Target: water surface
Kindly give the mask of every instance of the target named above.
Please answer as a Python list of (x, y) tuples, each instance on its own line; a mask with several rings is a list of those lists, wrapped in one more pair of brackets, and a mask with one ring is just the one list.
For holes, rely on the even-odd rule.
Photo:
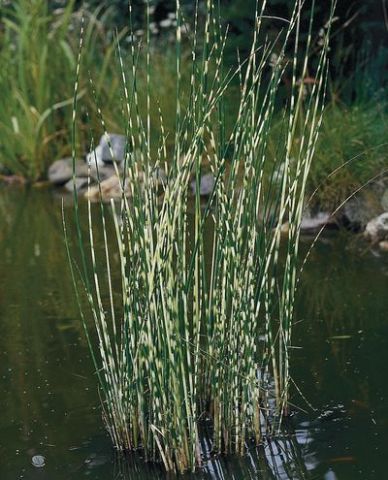
[[(169, 478), (156, 466), (145, 466), (140, 458), (117, 458), (103, 428), (95, 377), (73, 291), (63, 240), (60, 196), (57, 191), (0, 187), (0, 480), (30, 479), (71, 480), (86, 478), (98, 480)], [(352, 236), (335, 234), (323, 238), (316, 246), (305, 269), (297, 313), (298, 324), (295, 329), (293, 349), (294, 411), (283, 437), (258, 449), (254, 449), (244, 458), (215, 459), (193, 479), (290, 479), (363, 480), (388, 478), (385, 457), (388, 447), (388, 386), (386, 370), (388, 362), (388, 257), (368, 249)], [(33, 455), (43, 455), (47, 462), (43, 468), (33, 467)], [(71, 202), (65, 201), (65, 213), (71, 220), (72, 212)]]

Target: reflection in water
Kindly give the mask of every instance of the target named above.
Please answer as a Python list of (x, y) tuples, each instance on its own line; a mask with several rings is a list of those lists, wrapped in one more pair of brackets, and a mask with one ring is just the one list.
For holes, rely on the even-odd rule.
[[(60, 199), (55, 199), (49, 191), (0, 188), (0, 480), (13, 480), (17, 478), (63, 480), (86, 478), (105, 480), (168, 479), (158, 466), (145, 464), (140, 455), (116, 456), (102, 427), (100, 405), (88, 350), (74, 297), (63, 241)], [(296, 405), (294, 416), (288, 421), (284, 435), (267, 443), (260, 449), (252, 448), (245, 457), (211, 458), (201, 473), (183, 477), (189, 479), (328, 479), (381, 479), (386, 477), (384, 454), (388, 446), (388, 383), (383, 380), (383, 368), (388, 362), (387, 280), (388, 258), (345, 248), (349, 238), (328, 237), (318, 244), (306, 266), (298, 310), (299, 322), (295, 331), (294, 345), (304, 347), (293, 351), (293, 378), (297, 386), (292, 402)], [(46, 466), (35, 469), (31, 459), (36, 455), (44, 455)], [(72, 207), (67, 205), (64, 214), (72, 218)]]
[[(187, 474), (182, 477), (188, 480), (241, 480), (253, 480), (257, 479), (268, 480), (301, 480), (310, 478), (304, 464), (299, 447), (294, 436), (288, 438), (273, 440), (261, 448), (251, 448), (244, 457), (234, 456), (223, 457), (219, 456), (208, 459), (202, 471), (195, 474)], [(117, 455), (115, 463), (115, 477), (123, 480), (150, 479), (164, 479), (171, 478), (155, 465), (144, 465), (143, 460), (132, 455), (124, 457)]]

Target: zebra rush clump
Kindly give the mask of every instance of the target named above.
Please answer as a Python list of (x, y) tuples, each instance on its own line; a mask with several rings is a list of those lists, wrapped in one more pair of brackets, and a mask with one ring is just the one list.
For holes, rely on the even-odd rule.
[[(289, 371), (295, 298), (300, 268), (298, 248), (305, 190), (322, 116), (327, 69), (328, 29), (313, 73), (308, 62), (312, 47), (311, 20), (304, 51), (300, 52), (302, 1), (297, 0), (291, 18), (283, 21), (284, 29), (274, 41), (264, 40), (261, 30), (266, 18), (266, 1), (258, 2), (250, 54), (240, 60), (234, 72), (227, 69), (223, 59), (227, 36), (214, 1), (207, 0), (205, 23), (195, 14), (191, 32), (191, 69), (189, 85), (182, 84), (182, 37), (183, 11), (176, 0), (176, 99), (176, 132), (165, 132), (162, 111), (156, 136), (150, 121), (151, 102), (152, 52), (149, 28), (143, 46), (133, 40), (128, 54), (118, 49), (126, 114), (126, 153), (124, 169), (118, 173), (123, 194), (120, 202), (88, 206), (89, 218), (88, 238), (84, 239), (79, 217), (79, 205), (75, 194), (76, 229), (81, 252), (81, 265), (77, 266), (69, 249), (69, 235), (65, 232), (75, 286), (80, 274), (83, 287), (76, 292), (80, 300), (85, 289), (98, 340), (85, 324), (99, 381), (104, 420), (115, 447), (121, 450), (141, 449), (146, 459), (161, 461), (167, 471), (195, 471), (207, 458), (200, 439), (207, 435), (213, 452), (243, 454), (250, 442), (259, 444), (267, 431), (277, 426), (287, 407), (291, 379)], [(279, 89), (285, 84), (289, 85), (275, 157), (269, 154), (267, 141), (272, 127)], [(224, 113), (231, 84), (237, 84), (239, 92), (238, 108), (233, 125), (226, 127)], [(216, 184), (206, 202), (201, 201), (199, 187), (204, 163), (214, 176)], [(96, 214), (103, 238), (103, 250), (96, 248)], [(81, 64), (82, 36), (74, 99), (74, 118), (77, 110), (77, 87)], [(136, 80), (140, 68), (146, 68), (146, 81), (141, 90)], [(173, 149), (166, 149), (166, 135), (174, 135)], [(108, 224), (114, 225), (115, 236), (109, 239)], [(190, 183), (195, 179), (195, 196), (190, 195)], [(145, 16), (150, 24), (150, 2)], [(161, 168), (166, 174), (161, 183)], [(309, 76), (308, 86), (302, 80)]]

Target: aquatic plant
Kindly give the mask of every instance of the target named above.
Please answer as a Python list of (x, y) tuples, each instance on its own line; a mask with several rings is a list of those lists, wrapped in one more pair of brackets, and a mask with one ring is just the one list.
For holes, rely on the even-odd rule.
[[(163, 115), (161, 110), (157, 154), (151, 156), (151, 80), (153, 73), (148, 33), (145, 51), (146, 79), (145, 115), (141, 116), (137, 80), (141, 49), (133, 42), (129, 57), (130, 69), (119, 47), (123, 96), (127, 113), (126, 137), (127, 141), (123, 173), (117, 169), (123, 192), (120, 204), (88, 206), (89, 229), (87, 249), (80, 224), (78, 199), (75, 191), (76, 228), (82, 263), (77, 269), (71, 253), (69, 233), (64, 222), (66, 240), (75, 286), (80, 273), (97, 334), (96, 344), (87, 326), (86, 311), (81, 310), (99, 380), (105, 423), (116, 448), (125, 450), (142, 449), (147, 459), (161, 460), (168, 471), (195, 470), (203, 461), (200, 437), (207, 424), (213, 451), (243, 453), (249, 440), (259, 443), (266, 432), (275, 427), (286, 413), (291, 380), (289, 370), (295, 297), (297, 288), (299, 235), (306, 185), (321, 122), (327, 69), (328, 32), (324, 39), (313, 82), (306, 86), (310, 40), (303, 55), (299, 51), (302, 2), (297, 0), (284, 32), (273, 42), (257, 43), (267, 2), (257, 3), (251, 51), (235, 72), (225, 71), (223, 57), (228, 34), (221, 29), (220, 13), (212, 0), (207, 0), (206, 20), (202, 30), (194, 17), (188, 108), (182, 109), (181, 25), (183, 11), (176, 0), (176, 98), (176, 125), (172, 158), (168, 157)], [(286, 67), (286, 50), (295, 52), (291, 63), (292, 79), (289, 99), (283, 110), (283, 127), (278, 136), (276, 156), (268, 155), (268, 140), (274, 118), (275, 100)], [(226, 129), (224, 110), (228, 86), (235, 76), (240, 80), (240, 93), (237, 114), (229, 134)], [(204, 161), (215, 177), (214, 189), (204, 203), (199, 188)], [(104, 235), (104, 252), (97, 251), (95, 240), (97, 218)], [(108, 240), (108, 226), (113, 222), (116, 233), (116, 248)], [(79, 60), (74, 100), (75, 118), (81, 64)], [(73, 156), (75, 161), (76, 126), (73, 122)], [(196, 186), (193, 198), (189, 193), (192, 179)], [(113, 263), (113, 250), (118, 253), (119, 265)], [(275, 62), (271, 56), (275, 44), (278, 53)], [(281, 231), (285, 221), (290, 225), (286, 233)], [(106, 127), (98, 104), (101, 125)], [(119, 271), (119, 282), (114, 274), (117, 267)], [(149, 23), (149, 1), (146, 15)], [(159, 175), (162, 167), (166, 178)], [(123, 193), (130, 190), (130, 199)], [(83, 293), (78, 286), (77, 297)]]

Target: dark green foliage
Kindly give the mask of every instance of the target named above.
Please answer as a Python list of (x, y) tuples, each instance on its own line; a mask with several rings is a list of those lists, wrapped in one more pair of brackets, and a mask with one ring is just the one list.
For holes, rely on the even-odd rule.
[[(388, 10), (384, 1), (374, 0), (338, 0), (336, 10), (331, 41), (330, 68), (331, 89), (329, 93), (335, 98), (339, 96), (348, 103), (357, 95), (357, 87), (351, 79), (361, 64), (366, 68), (368, 76), (374, 77), (374, 87), (379, 88), (386, 85), (388, 66), (387, 26)], [(248, 55), (252, 39), (251, 34), (254, 23), (254, 17), (257, 0), (220, 0), (218, 3), (221, 9), (224, 26), (229, 28), (229, 38), (225, 58), (229, 65), (236, 66), (238, 50), (242, 59)], [(306, 41), (311, 11), (314, 7), (314, 21), (312, 31), (316, 49), (312, 51), (310, 62), (312, 70), (309, 74), (313, 76), (323, 35), (330, 12), (330, 2), (307, 0), (305, 4), (301, 27), (301, 43)], [(286, 23), (280, 19), (290, 18), (295, 0), (268, 0), (266, 14), (269, 18), (265, 20), (261, 35), (263, 40), (267, 38), (274, 39), (286, 27)], [(110, 7), (109, 19), (113, 28), (121, 28), (129, 25), (128, 0), (116, 0), (109, 2), (97, 0), (91, 0), (84, 3), (90, 7)], [(166, 18), (168, 14), (175, 11), (175, 0), (155, 0), (150, 2), (154, 9), (150, 21), (158, 24)], [(134, 29), (144, 27), (144, 2), (140, 0), (132, 0)], [(180, 0), (187, 18), (192, 18), (195, 5), (194, 0)], [(380, 61), (378, 67), (372, 60), (379, 51)], [(205, 0), (199, 0), (199, 10), (203, 11)], [(161, 29), (158, 39), (164, 34), (167, 30)], [(380, 72), (378, 79), (375, 72)], [(261, 0), (257, 4), (262, 4)]]

